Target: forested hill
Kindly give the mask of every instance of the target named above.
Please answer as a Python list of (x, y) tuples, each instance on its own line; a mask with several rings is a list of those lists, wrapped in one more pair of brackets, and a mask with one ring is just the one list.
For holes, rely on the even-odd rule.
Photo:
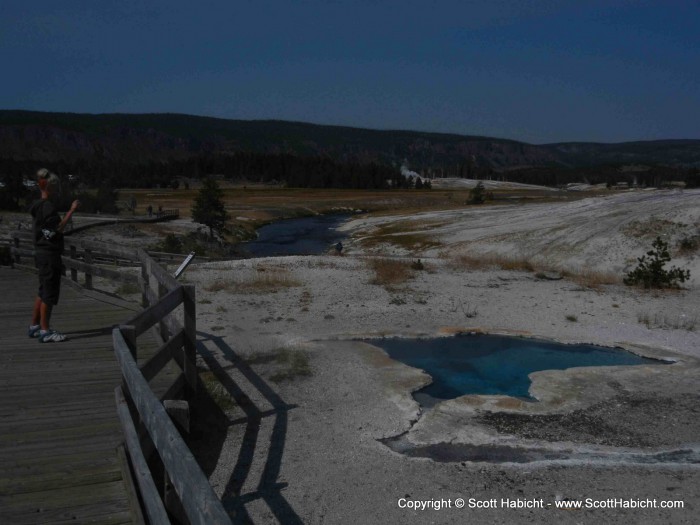
[(458, 176), (471, 167), (502, 169), (519, 166), (581, 166), (605, 163), (647, 163), (692, 166), (700, 166), (700, 140), (676, 140), (609, 144), (587, 143), (567, 143), (536, 145), (496, 138), (410, 131), (375, 130), (272, 120), (260, 121), (231, 120), (175, 114), (80, 114), (1, 110), (0, 115), (0, 158), (49, 162), (102, 159), (135, 164), (184, 159), (203, 154), (223, 154), (239, 152), (286, 153), (302, 156), (323, 156), (340, 161), (373, 162), (396, 165), (406, 162), (415, 171), (442, 169)]

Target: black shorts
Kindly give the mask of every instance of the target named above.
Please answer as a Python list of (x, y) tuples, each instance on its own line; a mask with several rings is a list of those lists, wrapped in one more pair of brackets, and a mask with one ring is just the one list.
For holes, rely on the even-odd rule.
[(63, 272), (63, 268), (60, 254), (48, 253), (37, 253), (35, 256), (35, 261), (39, 276), (39, 290), (38, 295), (43, 302), (48, 305), (54, 305), (58, 304), (60, 292), (61, 277)]

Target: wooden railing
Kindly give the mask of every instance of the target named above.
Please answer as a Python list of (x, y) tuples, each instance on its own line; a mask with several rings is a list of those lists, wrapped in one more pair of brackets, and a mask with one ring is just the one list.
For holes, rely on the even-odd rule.
[[(119, 271), (105, 266), (142, 266), (143, 264), (136, 256), (136, 250), (103, 242), (77, 239), (66, 235), (65, 241), (66, 247), (63, 258), (63, 264), (70, 273), (70, 280), (77, 283), (78, 271), (85, 275), (83, 286), (88, 290), (93, 290), (93, 276), (102, 277), (124, 283), (134, 283), (143, 289), (143, 284), (137, 275)], [(20, 230), (11, 233), (11, 253), (13, 264), (23, 266), (32, 261), (28, 266), (32, 269), (34, 253), (32, 234), (30, 230)], [(148, 250), (147, 254), (153, 261), (168, 263), (180, 263), (185, 256), (181, 254), (154, 251)], [(207, 257), (198, 256), (197, 260), (211, 260)]]
[[(189, 408), (187, 401), (196, 393), (198, 381), (196, 366), (196, 303), (194, 286), (181, 284), (142, 249), (133, 250), (89, 241), (82, 241), (66, 238), (66, 247), (69, 255), (62, 258), (70, 273), (70, 279), (78, 284), (78, 272), (85, 274), (84, 287), (91, 289), (93, 276), (133, 283), (141, 288), (143, 309), (112, 331), (114, 352), (121, 370), (122, 382), (115, 389), (115, 400), (134, 477), (140, 492), (146, 518), (152, 524), (182, 523), (201, 524), (231, 524), (230, 519), (171, 418), (171, 414), (187, 432), (189, 424)], [(148, 384), (171, 362), (177, 363), (179, 373), (159, 400)], [(137, 338), (154, 327), (161, 346), (148, 359), (139, 364)], [(94, 259), (110, 258), (142, 268), (140, 274), (122, 272), (96, 265)], [(23, 247), (19, 236), (13, 236), (13, 255), (17, 264), (32, 251)], [(157, 484), (149, 465), (155, 461), (161, 464), (164, 474)], [(181, 314), (182, 322), (178, 321), (177, 313)], [(179, 421), (175, 414), (184, 415)]]
[(155, 216), (160, 219), (170, 219), (179, 218), (179, 209), (161, 209), (163, 210), (153, 211)]

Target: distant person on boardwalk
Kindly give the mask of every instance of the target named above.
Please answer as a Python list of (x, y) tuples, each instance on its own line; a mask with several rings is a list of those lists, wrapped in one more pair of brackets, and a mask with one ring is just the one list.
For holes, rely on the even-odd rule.
[(341, 242), (338, 242), (335, 246), (335, 251), (338, 256), (342, 255), (343, 246)]
[(56, 342), (61, 342), (66, 339), (65, 335), (50, 328), (50, 320), (53, 307), (57, 304), (59, 299), (62, 268), (61, 256), (64, 248), (63, 232), (80, 202), (75, 200), (62, 220), (53, 201), (60, 193), (60, 181), (57, 175), (46, 169), (40, 169), (37, 173), (38, 184), (41, 192), (41, 198), (33, 203), (30, 209), (33, 226), (33, 235), (35, 251), (35, 262), (39, 277), (39, 291), (34, 303), (32, 318), (27, 334), (31, 338), (38, 338), (41, 343)]
[(150, 204), (147, 208), (147, 213), (149, 218), (152, 217), (153, 211), (153, 206), (151, 205)]

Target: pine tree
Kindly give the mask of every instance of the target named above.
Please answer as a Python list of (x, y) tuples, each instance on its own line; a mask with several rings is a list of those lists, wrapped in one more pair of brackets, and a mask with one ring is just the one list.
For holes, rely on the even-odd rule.
[(213, 238), (213, 231), (220, 232), (223, 228), (228, 217), (223, 200), (223, 192), (219, 187), (215, 180), (209, 178), (203, 179), (203, 185), (196, 198), (191, 211), (193, 221), (206, 225), (209, 229), (210, 238)]
[(638, 258), (638, 266), (632, 271), (627, 274), (623, 280), (626, 285), (642, 285), (646, 288), (657, 288), (678, 287), (679, 283), (683, 283), (690, 278), (690, 271), (674, 267), (668, 270), (664, 267), (671, 259), (667, 243), (657, 236), (652, 245), (653, 249), (649, 251), (644, 255)]
[(481, 204), (485, 202), (485, 188), (483, 182), (479, 181), (475, 187), (470, 190), (470, 196), (469, 203), (474, 204)]

